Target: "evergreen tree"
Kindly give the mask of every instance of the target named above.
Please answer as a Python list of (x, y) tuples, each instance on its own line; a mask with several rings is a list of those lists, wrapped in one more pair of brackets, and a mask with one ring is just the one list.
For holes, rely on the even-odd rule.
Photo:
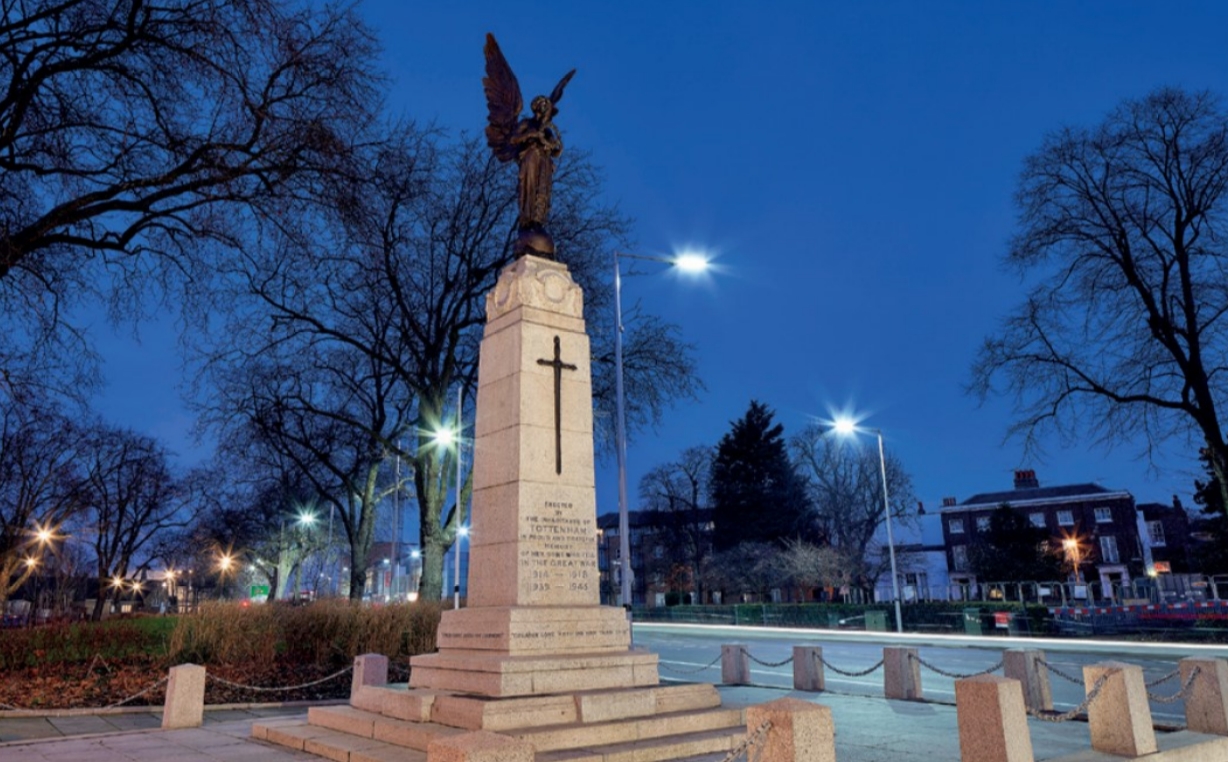
[(774, 543), (802, 534), (808, 507), (804, 484), (796, 475), (787, 453), (782, 424), (773, 424), (773, 412), (764, 404), (753, 401), (744, 417), (732, 423), (732, 429), (721, 438), (713, 464), (710, 482), (714, 527), (714, 547), (719, 552), (746, 542), (763, 542)]
[(978, 537), (970, 549), (969, 564), (980, 580), (991, 582), (1011, 582), (1056, 580), (1062, 577), (1062, 560), (1048, 549), (1050, 538), (1047, 530), (1032, 526), (1027, 517), (1007, 504), (1003, 504), (991, 514), (988, 531)]

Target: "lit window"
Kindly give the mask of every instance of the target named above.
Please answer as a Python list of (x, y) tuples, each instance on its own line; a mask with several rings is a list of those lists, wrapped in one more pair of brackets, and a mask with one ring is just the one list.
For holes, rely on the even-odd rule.
[(1094, 509), (1095, 519), (1097, 523), (1112, 523), (1112, 513), (1110, 508), (1106, 507), (1098, 507)]
[(990, 525), (990, 516), (979, 516), (976, 520), (976, 527), (978, 532), (985, 532), (989, 531)]
[(964, 533), (964, 524), (962, 519), (949, 519), (948, 524), (949, 532), (952, 534), (960, 534)]
[(1029, 515), (1031, 525), (1036, 528), (1045, 528), (1046, 524), (1045, 519), (1045, 514), (1042, 512), (1034, 512)]
[(1154, 547), (1161, 547), (1166, 545), (1162, 521), (1150, 521), (1146, 523), (1146, 527), (1150, 544)]
[(1059, 525), (1066, 526), (1074, 526), (1073, 514), (1072, 511), (1066, 510), (1057, 511), (1057, 520)]
[(1102, 563), (1119, 563), (1118, 549), (1115, 537), (1113, 536), (1101, 535), (1099, 539)]

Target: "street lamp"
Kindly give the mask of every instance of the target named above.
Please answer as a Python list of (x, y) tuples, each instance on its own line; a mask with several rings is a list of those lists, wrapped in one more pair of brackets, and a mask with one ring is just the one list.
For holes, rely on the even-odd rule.
[(469, 530), (464, 525), (464, 514), (462, 506), (462, 456), (463, 448), (462, 425), (463, 385), (459, 385), (457, 394), (456, 429), (442, 428), (434, 432), (433, 439), (438, 446), (449, 447), (455, 444), (456, 450), (456, 483), (455, 487), (457, 535), (454, 545), (455, 556), (454, 609), (459, 609), (460, 587), (460, 538), (467, 536)]
[(454, 609), (459, 609), (459, 604), (460, 592), (461, 556), (460, 543), (461, 539), (468, 536), (469, 531), (468, 527), (462, 526), (457, 529), (457, 538), (454, 547), (455, 554), (454, 559), (455, 564), (454, 571)]
[(855, 421), (848, 418), (839, 418), (834, 423), (834, 428), (837, 434), (844, 436), (855, 435), (859, 430), (874, 434), (877, 438), (880, 461), (880, 470), (882, 482), (885, 522), (886, 523), (896, 624), (897, 633), (902, 633), (902, 618), (896, 560), (885, 461), (885, 454), (883, 437), (881, 429), (875, 428), (860, 428)]
[(1080, 560), (1079, 553), (1080, 549), (1078, 540), (1075, 538), (1065, 538), (1062, 543), (1068, 557), (1073, 557), (1072, 563), (1075, 577), (1075, 585), (1080, 585), (1080, 577), (1079, 566)]
[(614, 267), (615, 317), (616, 413), (616, 456), (618, 472), (620, 580), (620, 604), (629, 610), (632, 603), (632, 572), (631, 568), (626, 473), (626, 451), (625, 406), (623, 376), (622, 341), (623, 328), (621, 302), (621, 258), (627, 258), (664, 263), (690, 274), (704, 272), (709, 266), (709, 260), (701, 254), (689, 252), (669, 258), (615, 252), (613, 254)]

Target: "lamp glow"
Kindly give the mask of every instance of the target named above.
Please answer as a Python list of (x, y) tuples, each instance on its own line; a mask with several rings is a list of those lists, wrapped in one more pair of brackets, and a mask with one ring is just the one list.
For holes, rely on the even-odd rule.
[(706, 271), (710, 264), (708, 259), (704, 256), (700, 254), (692, 252), (688, 252), (679, 255), (673, 260), (673, 264), (680, 270), (687, 273), (698, 273)]
[(856, 423), (853, 419), (847, 418), (838, 418), (833, 423), (834, 432), (842, 436), (848, 436), (856, 433)]
[(444, 428), (435, 431), (433, 435), (434, 442), (438, 445), (446, 447), (451, 446), (455, 440), (455, 433), (452, 429)]

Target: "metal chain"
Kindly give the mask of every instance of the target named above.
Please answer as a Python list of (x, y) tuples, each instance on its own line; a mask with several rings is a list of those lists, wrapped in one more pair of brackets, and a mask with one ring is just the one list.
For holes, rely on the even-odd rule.
[(1178, 692), (1170, 696), (1159, 696), (1147, 691), (1148, 698), (1158, 703), (1165, 704), (1174, 703), (1187, 697), (1190, 690), (1201, 668), (1196, 666), (1191, 672)]
[(763, 661), (757, 658), (745, 648), (741, 648), (742, 652), (752, 661), (762, 666), (771, 668), (780, 667), (788, 664), (793, 661), (793, 657), (791, 656), (782, 661), (773, 663)]
[(1073, 709), (1061, 714), (1051, 714), (1029, 708), (1026, 709), (1027, 714), (1045, 722), (1059, 723), (1071, 720), (1085, 712), (1088, 708), (1099, 696), (1109, 677), (1118, 670), (1112, 670), (1104, 674), (1094, 682), (1084, 701)]
[(858, 677), (867, 675), (882, 667), (886, 660), (881, 659), (868, 669), (860, 671), (847, 671), (834, 666), (824, 658), (816, 654), (816, 656), (822, 663), (826, 667), (839, 674), (850, 677)]
[(102, 709), (109, 709), (118, 707), (138, 698), (159, 687), (168, 682), (168, 676), (163, 678), (141, 691), (127, 698), (104, 707)]
[(227, 686), (235, 688), (249, 690), (255, 692), (274, 692), (294, 690), (310, 687), (329, 681), (347, 672), (351, 671), (353, 667), (349, 666), (324, 678), (300, 685), (277, 687), (261, 687), (245, 685), (229, 681), (211, 674), (205, 675), (210, 679)]
[(917, 655), (909, 653), (909, 658), (916, 661), (922, 666), (940, 675), (954, 679), (963, 679), (992, 673), (1002, 668), (1004, 664), (1003, 660), (984, 670), (978, 672), (963, 674), (948, 672), (928, 662)]
[(11, 705), (0, 703), (0, 710), (23, 711), (27, 711)]
[(1048, 670), (1053, 674), (1072, 683), (1079, 685), (1083, 685), (1083, 680), (1073, 677), (1059, 669), (1051, 665), (1046, 661), (1042, 659), (1038, 659), (1037, 662)]
[(1150, 688), (1165, 682), (1179, 675), (1181, 670), (1178, 668), (1154, 680), (1146, 682), (1145, 687)]
[(683, 669), (666, 666), (663, 662), (657, 665), (671, 672), (679, 674), (695, 674), (716, 665), (723, 658), (719, 655), (709, 663), (695, 669)]
[(771, 721), (769, 720), (761, 724), (755, 731), (751, 733), (736, 747), (727, 754), (720, 762), (733, 762), (744, 755), (748, 756), (748, 750), (761, 741), (771, 727)]

